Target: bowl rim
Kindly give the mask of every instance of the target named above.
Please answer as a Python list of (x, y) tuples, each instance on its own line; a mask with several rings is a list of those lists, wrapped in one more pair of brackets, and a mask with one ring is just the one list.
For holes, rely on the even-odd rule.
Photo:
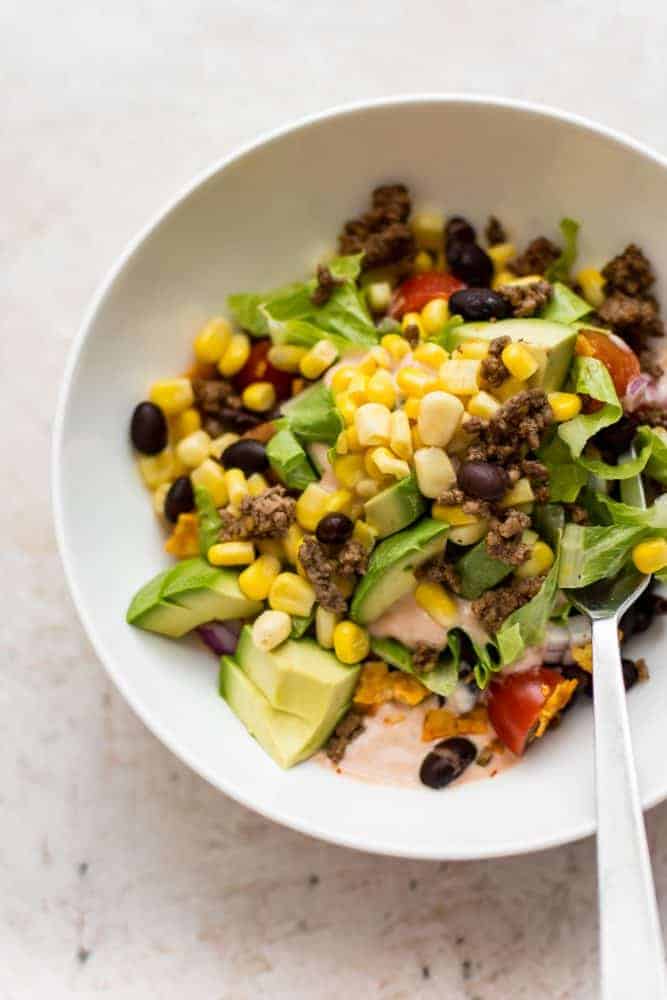
[[(370, 110), (409, 105), (447, 105), (460, 104), (475, 107), (517, 111), (563, 123), (605, 138), (640, 155), (667, 170), (667, 159), (648, 145), (613, 127), (600, 124), (584, 116), (545, 104), (493, 95), (452, 92), (415, 92), (338, 104), (267, 130), (201, 170), (155, 211), (137, 234), (128, 241), (95, 290), (67, 353), (52, 428), (50, 495), (57, 547), (76, 612), (95, 653), (109, 676), (128, 704), (144, 724), (171, 752), (211, 785), (244, 806), (277, 823), (303, 834), (337, 845), (381, 855), (428, 860), (470, 860), (518, 855), (571, 843), (596, 833), (596, 820), (581, 823), (573, 829), (546, 837), (496, 848), (449, 851), (445, 854), (382, 843), (368, 843), (363, 835), (351, 837), (321, 827), (316, 823), (286, 815), (279, 808), (265, 805), (254, 791), (239, 788), (213, 775), (210, 770), (183, 748), (142, 700), (131, 693), (115, 665), (113, 656), (99, 636), (92, 616), (88, 612), (76, 577), (65, 534), (62, 481), (64, 436), (70, 391), (86, 340), (116, 280), (144, 243), (171, 213), (211, 178), (258, 149), (321, 122)], [(667, 798), (667, 783), (664, 792), (642, 797), (642, 810), (649, 809)]]

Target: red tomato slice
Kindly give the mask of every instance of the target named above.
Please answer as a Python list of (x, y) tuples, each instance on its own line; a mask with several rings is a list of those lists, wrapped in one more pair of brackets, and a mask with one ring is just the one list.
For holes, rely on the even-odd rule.
[(418, 312), (431, 300), (438, 298), (447, 300), (451, 294), (467, 286), (449, 273), (432, 271), (409, 278), (396, 289), (393, 295), (389, 313), (392, 318), (400, 319), (406, 312)]
[(490, 684), (487, 706), (490, 721), (503, 743), (515, 754), (522, 755), (526, 747), (529, 735), (538, 721), (540, 713), (552, 692), (563, 680), (560, 673), (545, 667), (537, 667), (524, 672), (510, 674), (502, 680)]
[(640, 364), (638, 358), (629, 346), (618, 339), (600, 332), (586, 329), (580, 332), (577, 338), (575, 349), (575, 354), (597, 358), (607, 367), (619, 398), (624, 396), (630, 381), (640, 373)]
[(241, 391), (253, 382), (264, 381), (270, 382), (275, 387), (277, 400), (282, 401), (289, 398), (291, 394), (292, 377), (289, 373), (281, 371), (273, 366), (267, 359), (267, 355), (272, 344), (269, 339), (260, 339), (253, 344), (249, 358), (244, 366), (233, 379), (235, 386)]

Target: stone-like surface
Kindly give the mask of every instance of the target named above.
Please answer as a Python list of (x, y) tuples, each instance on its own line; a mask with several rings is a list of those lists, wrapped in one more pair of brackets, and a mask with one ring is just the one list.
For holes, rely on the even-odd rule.
[[(93, 289), (126, 241), (192, 174), (260, 131), (331, 104), (394, 92), (474, 89), (558, 104), (627, 130), (667, 152), (663, 55), (667, 38), (667, 8), (657, 2), (612, 3), (503, 4), (348, 3), (332, 5), (211, 2), (25, 3), (0, 8), (4, 128), (0, 175), (3, 181), (0, 370), (0, 454), (4, 471), (4, 523), (11, 540), (2, 546), (3, 616), (0, 628), (2, 713), (0, 881), (0, 995), (4, 999), (112, 996), (117, 1000), (300, 998), (447, 998), (451, 1000), (578, 1000), (596, 995), (594, 847), (590, 842), (514, 860), (443, 865), (376, 858), (317, 843), (272, 825), (215, 792), (185, 768), (147, 732), (115, 693), (83, 635), (65, 590), (52, 536), (48, 498), (49, 430), (65, 352)], [(649, 819), (659, 893), (667, 901), (667, 806)]]

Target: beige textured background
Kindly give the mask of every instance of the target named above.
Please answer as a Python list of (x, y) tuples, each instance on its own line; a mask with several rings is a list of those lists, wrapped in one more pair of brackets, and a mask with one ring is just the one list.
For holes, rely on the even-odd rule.
[[(249, 1000), (256, 997), (487, 1000), (593, 998), (596, 978), (594, 851), (592, 841), (526, 858), (477, 863), (435, 864), (376, 858), (317, 843), (268, 823), (215, 792), (186, 769), (149, 734), (113, 690), (82, 633), (65, 588), (53, 541), (48, 498), (49, 431), (65, 353), (93, 290), (126, 241), (193, 173), (263, 130), (338, 102), (399, 92), (455, 89), (497, 93), (562, 105), (631, 132), (667, 153), (665, 50), (667, 46), (667, 7), (659, 2), (517, 0), (340, 2), (329, 8), (312, 3), (211, 0), (163, 4), (149, 0), (57, 3), (0, 3), (0, 80), (5, 128), (0, 152), (2, 261), (0, 272), (0, 453), (4, 475), (2, 568), (3, 614), (0, 623), (2, 746), (0, 757), (0, 999), (112, 996), (118, 1000)], [(659, 894), (667, 905), (666, 806), (649, 817)]]

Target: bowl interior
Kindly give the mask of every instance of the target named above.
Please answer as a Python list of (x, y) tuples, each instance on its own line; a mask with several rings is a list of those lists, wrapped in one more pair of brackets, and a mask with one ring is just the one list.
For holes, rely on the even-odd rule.
[[(365, 208), (369, 190), (378, 183), (400, 179), (410, 186), (415, 203), (464, 214), (481, 226), (491, 211), (504, 221), (516, 243), (542, 233), (556, 237), (558, 220), (566, 214), (581, 220), (580, 261), (597, 264), (635, 238), (655, 263), (667, 258), (667, 171), (657, 158), (586, 125), (532, 109), (473, 100), (417, 99), (343, 111), (278, 134), (218, 168), (169, 209), (124, 258), (96, 301), (71, 359), (56, 433), (54, 497), (61, 548), (78, 609), (99, 654), (117, 684), (146, 724), (176, 753), (220, 789), (277, 820), (322, 837), (372, 851), (437, 858), (474, 857), (536, 849), (592, 832), (594, 828), (591, 712), (579, 708), (517, 767), (496, 779), (438, 793), (368, 785), (337, 777), (311, 762), (283, 774), (245, 732), (216, 693), (216, 661), (188, 642), (176, 643), (125, 626), (124, 613), (133, 592), (166, 563), (161, 534), (134, 465), (127, 439), (128, 416), (153, 379), (186, 368), (193, 333), (208, 316), (221, 312), (228, 292), (261, 289), (303, 275), (333, 242), (343, 220)], [(643, 641), (653, 680), (632, 693), (630, 708), (643, 800), (649, 804), (667, 794), (660, 742), (667, 703), (667, 673), (657, 670), (663, 639), (656, 629)]]

